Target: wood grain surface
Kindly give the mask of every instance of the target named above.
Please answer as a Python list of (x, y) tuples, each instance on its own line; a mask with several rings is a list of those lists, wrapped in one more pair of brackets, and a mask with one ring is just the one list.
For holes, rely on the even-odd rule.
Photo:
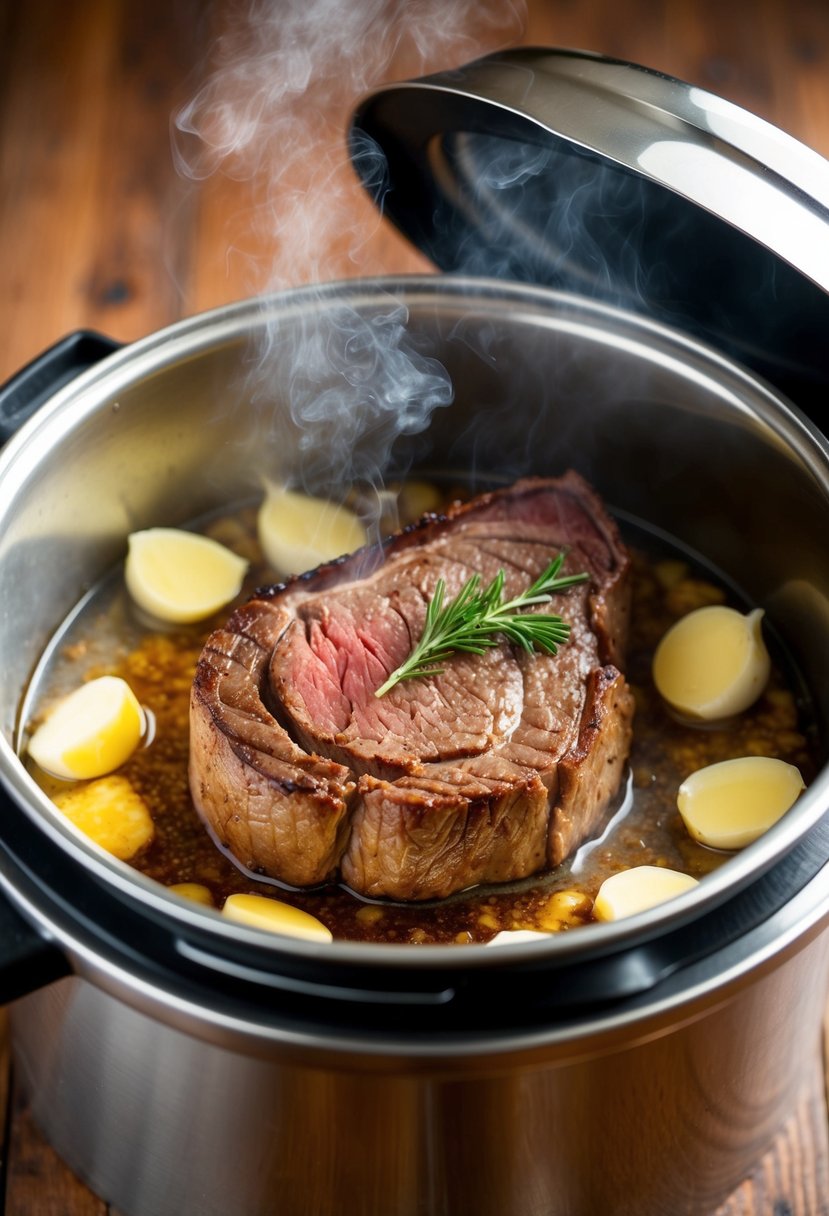
[[(352, 185), (341, 151), (327, 166), (321, 188), (317, 156), (308, 149), (284, 149), (277, 134), (263, 132), (255, 172), (231, 162), (202, 181), (180, 176), (171, 151), (171, 117), (199, 92), (236, 38), (253, 4), (230, 0), (210, 5), (191, 0), (0, 0), (0, 379), (5, 379), (59, 337), (78, 328), (94, 328), (126, 343), (190, 314), (306, 277), (430, 270), (422, 257), (382, 224)], [(430, 4), (439, 45), (406, 33), (407, 14), (422, 8), (389, 0), (389, 10), (403, 33), (382, 74), (366, 84), (450, 65), (508, 43), (545, 44), (593, 50), (655, 67), (738, 102), (829, 157), (829, 0), (529, 0), (526, 11), (507, 1)], [(802, 1046), (814, 1054), (813, 1083), (769, 1152), (716, 1216), (829, 1216), (829, 1146), (825, 1076), (820, 1044)], [(109, 1209), (76, 1180), (39, 1135), (11, 1078), (4, 1041), (0, 1081), (0, 1109), (6, 1112), (0, 1162), (0, 1199), (8, 1216), (103, 1216)], [(297, 253), (297, 230), (273, 218), (274, 198), (267, 170), (285, 153), (295, 193), (345, 190), (347, 210), (305, 262)], [(332, 117), (294, 106), (300, 135), (319, 121), (325, 134), (340, 141), (350, 100), (345, 82)], [(323, 12), (343, 64), (335, 4), (307, 0), (307, 10)], [(258, 5), (259, 14), (280, 12), (280, 0)], [(342, 18), (361, 5), (341, 0)]]

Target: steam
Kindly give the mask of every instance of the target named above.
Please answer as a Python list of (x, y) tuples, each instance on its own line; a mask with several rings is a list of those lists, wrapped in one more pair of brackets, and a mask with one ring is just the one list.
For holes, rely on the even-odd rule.
[[(355, 151), (373, 199), (359, 186), (346, 147), (346, 127), (357, 98), (387, 80), (407, 78), (456, 66), (514, 40), (524, 25), (524, 0), (251, 0), (232, 9), (201, 88), (175, 118), (172, 146), (179, 173), (198, 182), (218, 172), (247, 185), (248, 207), (238, 218), (233, 246), (250, 256), (253, 293), (394, 271), (374, 248), (387, 181), (383, 153), (366, 137)], [(352, 307), (346, 294), (320, 289), (320, 307), (285, 327), (269, 322), (253, 378), (254, 397), (264, 402), (277, 384), (284, 386), (299, 439), (292, 445), (291, 472), (299, 452), (300, 480), (307, 486), (330, 489), (358, 479), (379, 485), (396, 439), (425, 429), (434, 410), (451, 402), (453, 389), (446, 371), (408, 332), (405, 305), (391, 297), (371, 312)], [(277, 466), (288, 449), (276, 411), (271, 445)], [(269, 475), (288, 473), (277, 467)]]
[(427, 427), (433, 409), (452, 403), (452, 384), (440, 361), (418, 351), (406, 328), (407, 309), (389, 295), (385, 308), (371, 312), (359, 311), (346, 303), (320, 299), (324, 306), (303, 324), (298, 345), (296, 328), (285, 334), (275, 327), (269, 350), (257, 369), (258, 396), (268, 398), (274, 368), (290, 369), (290, 415), (299, 432), (297, 449), (304, 484), (313, 490), (337, 488), (356, 482), (380, 488), (382, 472), (398, 437), (416, 435)]

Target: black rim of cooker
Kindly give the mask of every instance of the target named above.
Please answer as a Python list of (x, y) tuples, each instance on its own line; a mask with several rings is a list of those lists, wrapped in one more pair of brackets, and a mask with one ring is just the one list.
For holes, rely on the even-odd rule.
[[(782, 910), (826, 865), (829, 854), (829, 814), (785, 858), (719, 908), (654, 939), (585, 960), (511, 960), (500, 950), (492, 968), (457, 968), (410, 970), (336, 963), (330, 955), (320, 960), (240, 941), (218, 940), (205, 917), (205, 927), (172, 925), (169, 918), (137, 905), (130, 892), (100, 882), (39, 831), (11, 798), (3, 798), (4, 837), (0, 871), (15, 904), (37, 910), (37, 919), (51, 930), (52, 941), (41, 935), (41, 953), (32, 952), (22, 991), (70, 973), (72, 953), (92, 953), (101, 965), (125, 970), (135, 981), (199, 1006), (219, 1009), (224, 1015), (282, 1026), (330, 1032), (340, 1029), (369, 1038), (385, 1032), (418, 1036), (529, 1031), (652, 998), (666, 980), (737, 942)], [(503, 982), (508, 981), (509, 1002), (503, 1001)]]

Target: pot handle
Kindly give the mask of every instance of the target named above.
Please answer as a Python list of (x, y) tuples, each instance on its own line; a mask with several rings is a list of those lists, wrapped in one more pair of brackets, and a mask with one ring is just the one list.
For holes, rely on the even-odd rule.
[(71, 968), (67, 958), (58, 946), (42, 935), (16, 910), (3, 891), (0, 891), (0, 1005), (4, 1005), (70, 974)]
[(59, 389), (104, 358), (118, 350), (122, 344), (111, 338), (93, 331), (79, 330), (67, 335), (32, 360), (0, 388), (0, 443), (4, 443)]

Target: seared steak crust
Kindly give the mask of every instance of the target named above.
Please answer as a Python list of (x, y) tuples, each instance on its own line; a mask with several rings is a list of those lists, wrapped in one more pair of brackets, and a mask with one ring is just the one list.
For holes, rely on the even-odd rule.
[[(559, 479), (527, 479), (425, 520), (388, 541), (381, 555), (365, 550), (283, 584), (261, 590), (209, 638), (198, 665), (191, 698), (190, 782), (195, 804), (220, 842), (246, 867), (299, 887), (340, 877), (358, 893), (409, 900), (437, 898), (478, 883), (513, 880), (558, 864), (596, 829), (619, 785), (630, 744), (633, 698), (619, 669), (627, 635), (629, 562), (615, 525), (590, 487), (572, 471)], [(378, 700), (373, 692), (407, 655), (420, 634), (438, 578), (444, 578), (448, 600), (475, 571), (487, 582), (503, 567), (508, 598), (526, 589), (561, 548), (567, 549), (566, 572), (588, 571), (591, 580), (559, 595), (542, 610), (561, 614), (571, 625), (571, 637), (556, 656), (524, 652), (504, 642), (481, 656), (453, 656), (439, 677), (404, 682)]]

